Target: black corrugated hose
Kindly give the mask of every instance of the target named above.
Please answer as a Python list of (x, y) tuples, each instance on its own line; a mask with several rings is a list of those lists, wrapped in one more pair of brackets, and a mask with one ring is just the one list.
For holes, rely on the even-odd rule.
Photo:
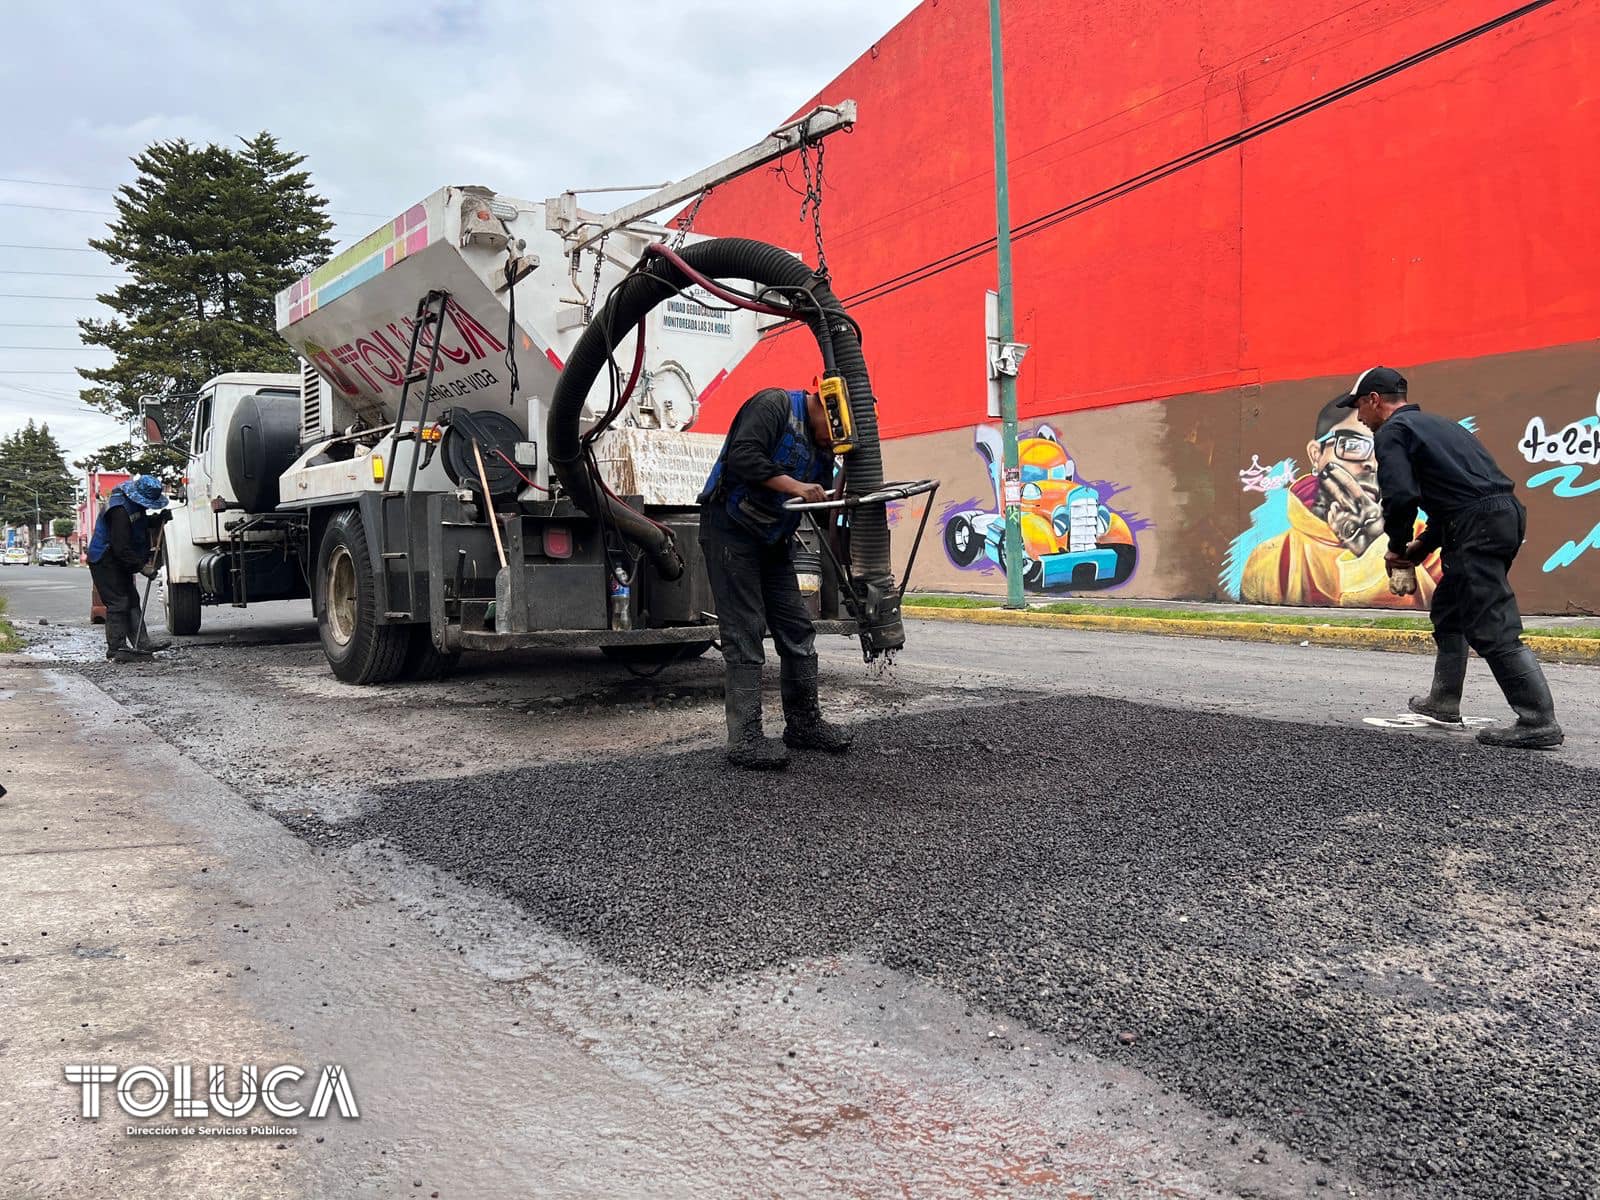
[[(655, 306), (694, 282), (665, 256), (655, 254), (620, 282), (576, 345), (559, 378), (546, 424), (551, 466), (576, 505), (592, 516), (609, 521), (648, 555), (664, 579), (676, 579), (684, 567), (669, 532), (608, 495), (596, 484), (585, 464), (580, 443), (580, 425), (585, 399), (622, 338)], [(819, 340), (831, 339), (834, 361), (848, 388), (856, 437), (845, 484), (848, 494), (867, 494), (884, 483), (874, 398), (858, 334), (827, 282), (790, 253), (778, 247), (748, 239), (712, 239), (683, 248), (677, 253), (691, 269), (712, 279), (751, 281), (758, 293), (764, 288), (807, 291), (814, 302), (796, 309)], [(875, 595), (893, 593), (886, 511), (880, 504), (857, 507), (851, 525), (851, 555), (857, 579)]]

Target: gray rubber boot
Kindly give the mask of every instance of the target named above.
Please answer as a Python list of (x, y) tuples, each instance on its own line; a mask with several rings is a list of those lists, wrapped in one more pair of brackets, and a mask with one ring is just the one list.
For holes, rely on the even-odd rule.
[(1409, 711), (1443, 722), (1457, 724), (1461, 722), (1460, 704), (1467, 666), (1468, 648), (1465, 636), (1461, 634), (1448, 634), (1438, 640), (1433, 681), (1429, 694), (1410, 698)]
[(132, 642), (132, 630), (123, 611), (107, 609), (105, 623), (107, 646), (106, 659), (121, 663), (126, 663), (150, 661), (153, 656), (149, 651), (135, 648)]
[(779, 741), (764, 736), (762, 726), (761, 695), (761, 667), (727, 665), (726, 669), (725, 700), (728, 736), (726, 755), (729, 762), (737, 766), (754, 770), (779, 770), (787, 765), (788, 753)]
[(818, 697), (818, 666), (816, 657), (803, 658), (783, 658), (781, 668), (781, 693), (785, 718), (784, 743), (792, 748), (821, 750), (836, 754), (848, 752), (854, 737), (847, 729), (828, 722), (821, 715)]
[(1540, 664), (1530, 648), (1523, 646), (1512, 653), (1491, 658), (1489, 664), (1507, 700), (1517, 715), (1517, 722), (1510, 726), (1483, 729), (1476, 735), (1479, 742), (1494, 746), (1524, 749), (1547, 749), (1559, 746), (1564, 740), (1563, 732), (1555, 720), (1553, 699)]

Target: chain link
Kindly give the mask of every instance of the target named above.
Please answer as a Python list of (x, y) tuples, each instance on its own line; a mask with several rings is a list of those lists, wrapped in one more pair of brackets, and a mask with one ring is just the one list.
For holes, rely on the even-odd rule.
[(698, 194), (686, 220), (680, 221), (676, 232), (670, 244), (670, 248), (675, 251), (681, 248), (687, 235), (692, 229), (701, 206), (712, 189), (707, 189)]
[(609, 232), (600, 238), (594, 247), (594, 266), (591, 290), (584, 307), (584, 324), (588, 324), (592, 320), (597, 303), (601, 272), (604, 259), (604, 249)]
[[(816, 273), (825, 277), (829, 274), (823, 242), (821, 217), (824, 183), (824, 161), (825, 143), (820, 140), (813, 143), (809, 140), (809, 122), (802, 132), (800, 159), (805, 189), (800, 208), (800, 217), (803, 222), (809, 216), (812, 224), (817, 255)], [(812, 160), (813, 151), (815, 158), (814, 167)]]

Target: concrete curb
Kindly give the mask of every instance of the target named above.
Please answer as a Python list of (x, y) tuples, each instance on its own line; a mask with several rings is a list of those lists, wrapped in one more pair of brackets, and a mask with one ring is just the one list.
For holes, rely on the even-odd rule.
[[(1306, 624), (1235, 622), (1220, 620), (1180, 620), (1156, 616), (1140, 617), (1053, 613), (999, 609), (956, 609), (906, 605), (902, 611), (907, 618), (989, 625), (1024, 626), (1284, 644), (1301, 644), (1431, 654), (1435, 648), (1431, 634), (1421, 630), (1373, 628)], [(1523, 640), (1544, 661), (1574, 663), (1600, 663), (1600, 639), (1529, 635)]]

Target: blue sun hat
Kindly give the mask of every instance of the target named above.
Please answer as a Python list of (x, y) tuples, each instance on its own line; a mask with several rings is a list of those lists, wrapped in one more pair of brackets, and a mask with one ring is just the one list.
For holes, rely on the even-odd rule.
[(123, 485), (124, 492), (135, 505), (148, 511), (163, 509), (169, 505), (169, 498), (163, 493), (161, 482), (155, 477), (147, 474), (129, 481)]

